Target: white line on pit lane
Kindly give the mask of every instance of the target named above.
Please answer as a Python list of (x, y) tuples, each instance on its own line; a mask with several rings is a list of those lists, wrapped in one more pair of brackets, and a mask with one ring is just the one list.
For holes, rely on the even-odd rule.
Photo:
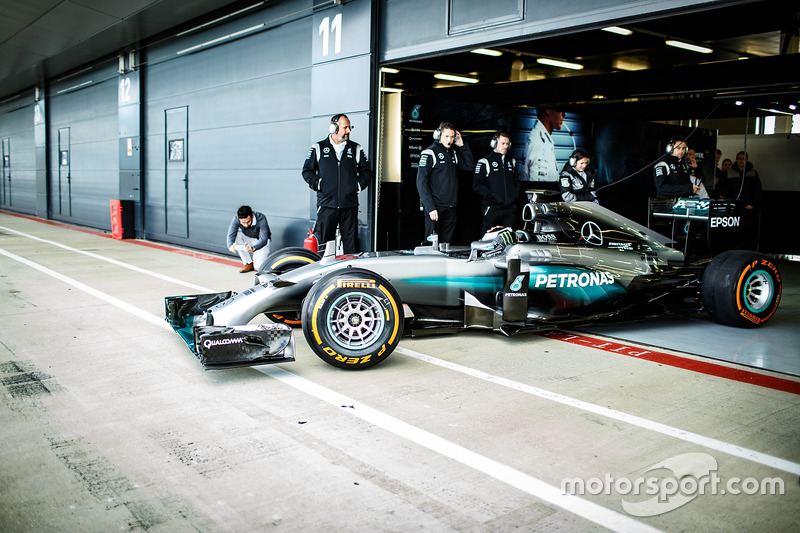
[(414, 351), (400, 346), (394, 352), (483, 380), (572, 407), (631, 424), (635, 426), (699, 445), (800, 476), (800, 464), (708, 437), (663, 424), (637, 416), (601, 406), (521, 383)]
[(171, 330), (171, 327), (165, 320), (114, 297), (46, 267), (0, 248), (0, 254), (31, 267), (45, 274), (85, 292), (157, 326)]
[(511, 467), (479, 454), (429, 432), (416, 427), (320, 385), (275, 366), (255, 368), (256, 369), (316, 398), (338, 407), (347, 406), (346, 412), (394, 434), (483, 473), (495, 479), (614, 531), (660, 531), (660, 530), (587, 500), (565, 493), (559, 488)]
[[(471, 451), (461, 446), (381, 412), (357, 401), (275, 366), (255, 369), (331, 405), (337, 406), (348, 405), (343, 411), (391, 432), (396, 435), (479, 471), (542, 500), (549, 502), (583, 518), (615, 531), (631, 531), (656, 532), (660, 530), (622, 514), (574, 495), (562, 493), (561, 489), (520, 471)], [(0, 254), (26, 265), (85, 292), (160, 327), (171, 328), (164, 320), (46, 267), (0, 248)]]
[(211, 289), (190, 283), (158, 273), (140, 268), (108, 257), (74, 248), (57, 242), (38, 237), (5, 227), (0, 226), (0, 229), (23, 237), (48, 244), (73, 252), (81, 254), (125, 268), (166, 281), (203, 292), (217, 292)]

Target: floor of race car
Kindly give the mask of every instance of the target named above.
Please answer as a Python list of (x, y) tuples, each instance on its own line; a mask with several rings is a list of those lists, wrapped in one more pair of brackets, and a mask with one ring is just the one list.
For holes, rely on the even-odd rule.
[(500, 532), (515, 531), (794, 531), (800, 508), (800, 383), (795, 325), (800, 323), (797, 264), (781, 264), (785, 281), (781, 307), (773, 321), (756, 331), (724, 328), (699, 317), (644, 322), (511, 337), (477, 331), (402, 340), (394, 354), (378, 367), (358, 373), (335, 369), (314, 356), (298, 330), (296, 363), (206, 372), (164, 320), (164, 296), (247, 289), (253, 282), (231, 259), (143, 241), (118, 241), (96, 232), (0, 211), (0, 530), (18, 532), (105, 531), (364, 531)]

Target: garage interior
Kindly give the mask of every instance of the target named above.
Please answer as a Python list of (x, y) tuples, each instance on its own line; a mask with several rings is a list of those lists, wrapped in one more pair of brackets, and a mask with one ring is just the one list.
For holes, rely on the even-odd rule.
[[(770, 131), (787, 142), (784, 152), (796, 152), (800, 122), (796, 111), (800, 103), (800, 12), (796, 6), (771, 1), (754, 4), (696, 7), (663, 17), (621, 21), (611, 28), (589, 28), (517, 41), (486, 44), (485, 48), (459, 51), (386, 64), (380, 71), (383, 95), (401, 94), (403, 102), (428, 101), (453, 113), (447, 118), (462, 128), (476, 158), (488, 151), (487, 143), (493, 129), (506, 129), (512, 133), (512, 154), (520, 162), (528, 129), (517, 131), (514, 115), (542, 104), (556, 107), (587, 124), (580, 147), (594, 154), (601, 203), (643, 224), (647, 223), (647, 197), (654, 196), (652, 169), (667, 138), (676, 133), (688, 135), (704, 165), (708, 188), (713, 175), (716, 135), (739, 140), (738, 152), (756, 137)], [(790, 224), (791, 205), (800, 199), (800, 168), (790, 157), (776, 168), (781, 176), (770, 176), (775, 169), (762, 160), (761, 176), (764, 188), (759, 249), (775, 253), (791, 254), (800, 249), (800, 239), (779, 231)], [(381, 201), (389, 203), (388, 216), (379, 219), (378, 238), (400, 247), (414, 245), (414, 237), (402, 238), (403, 231), (420, 234), (412, 172), (396, 172), (403, 176), (383, 186)], [(460, 213), (478, 211), (481, 200), (475, 195), (460, 190)], [(627, 130), (632, 134), (609, 143), (592, 137), (608, 126), (616, 133)], [(608, 166), (636, 152), (636, 162), (605, 171), (596, 164)], [(646, 137), (661, 137), (659, 147), (638, 135), (641, 130)], [(693, 134), (697, 128), (711, 136), (710, 143)], [(398, 223), (396, 213), (411, 213)], [(560, 164), (569, 155), (556, 153)], [(734, 150), (722, 157), (736, 159)], [(386, 235), (402, 234), (396, 241)], [(476, 232), (473, 223), (465, 233)], [(750, 159), (759, 168), (757, 156)], [(564, 128), (554, 135), (566, 135)]]
[[(437, 102), (449, 110), (468, 109), (462, 116), (481, 115), (476, 130), (463, 132), (481, 140), (472, 147), (476, 158), (488, 151), (485, 115), (500, 117), (498, 129), (508, 129), (514, 136), (513, 118), (508, 118), (507, 108), (534, 108), (538, 105), (549, 105), (592, 123), (610, 122), (625, 124), (655, 123), (678, 126), (691, 133), (695, 128), (715, 131), (721, 136), (738, 136), (745, 142), (766, 133), (766, 117), (774, 117), (774, 137), (800, 143), (800, 120), (797, 115), (800, 104), (800, 9), (780, 2), (763, 2), (756, 6), (744, 4), (678, 13), (662, 18), (619, 22), (615, 28), (584, 29), (573, 34), (545, 36), (539, 39), (487, 44), (484, 49), (459, 51), (384, 65), (381, 74), (383, 94), (400, 94), (405, 101)], [(696, 353), (722, 361), (759, 365), (767, 361), (771, 369), (796, 374), (797, 351), (787, 337), (773, 330), (770, 336), (744, 332), (723, 333), (708, 324), (681, 321), (586, 327), (584, 331)], [(800, 243), (795, 232), (780, 229), (793, 227), (793, 207), (800, 198), (800, 160), (786, 171), (792, 190), (769, 190), (769, 177), (762, 174), (765, 189), (762, 204), (760, 251), (796, 258)], [(646, 225), (646, 202), (652, 186), (652, 165), (662, 151), (653, 146), (652, 159), (636, 176), (627, 172), (607, 182), (600, 202)], [(412, 173), (402, 173), (402, 183), (383, 183), (381, 202), (394, 202), (387, 218), (379, 219), (379, 242), (381, 224), (419, 234)], [(468, 181), (463, 181), (458, 206), (467, 205), (476, 212), (480, 199), (463, 191)], [(701, 52), (667, 45), (668, 39), (705, 47)], [(794, 309), (794, 288), (785, 291), (784, 307)], [(538, 63), (541, 58), (569, 63), (568, 68)], [(515, 157), (521, 157), (525, 137), (517, 135)], [(791, 280), (797, 264), (787, 260), (783, 266)], [(714, 144), (703, 154), (713, 170)], [(411, 215), (398, 222), (396, 212), (412, 211)], [(462, 81), (441, 79), (441, 75), (461, 77)], [(615, 186), (614, 179), (624, 179), (625, 187)], [(474, 219), (458, 223), (475, 228)], [(414, 236), (404, 243), (414, 245)], [(722, 157), (735, 157), (735, 151)]]

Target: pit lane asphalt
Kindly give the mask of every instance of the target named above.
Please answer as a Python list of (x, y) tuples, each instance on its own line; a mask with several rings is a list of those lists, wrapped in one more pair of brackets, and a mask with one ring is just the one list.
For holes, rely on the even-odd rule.
[[(2, 531), (307, 531), (464, 531), (709, 530), (791, 530), (800, 509), (799, 395), (534, 335), (507, 338), (484, 331), (402, 340), (399, 349), (382, 365), (360, 373), (337, 370), (314, 356), (299, 333), (297, 363), (207, 372), (163, 321), (163, 296), (211, 290), (245, 290), (253, 281), (233, 266), (0, 212), (0, 521)], [(646, 470), (678, 456), (695, 462), (712, 457), (720, 479), (782, 479), (785, 495), (704, 494), (654, 516), (633, 516), (622, 503), (649, 499), (651, 495), (622, 495), (608, 478), (638, 480), (655, 474)], [(606, 481), (599, 494), (563, 497), (561, 483), (569, 478)]]

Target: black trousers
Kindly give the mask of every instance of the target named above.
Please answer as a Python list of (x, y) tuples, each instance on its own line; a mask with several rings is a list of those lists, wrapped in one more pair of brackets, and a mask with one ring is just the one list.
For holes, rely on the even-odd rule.
[(319, 207), (317, 214), (317, 225), (316, 234), (321, 251), (323, 251), (327, 242), (336, 238), (336, 228), (339, 227), (341, 236), (343, 252), (345, 254), (353, 254), (357, 253), (357, 233), (358, 207), (344, 208), (338, 208)]
[(498, 208), (494, 207), (484, 207), (481, 229), (481, 237), (489, 229), (495, 226), (500, 226), (513, 228), (515, 224), (515, 205), (503, 207)]
[(438, 243), (452, 243), (452, 238), (455, 230), (456, 222), (456, 217), (457, 211), (455, 207), (441, 207), (437, 206), (436, 209), (438, 213), (438, 221), (431, 220), (429, 213), (424, 213), (425, 229), (425, 238), (435, 232), (438, 234)]

